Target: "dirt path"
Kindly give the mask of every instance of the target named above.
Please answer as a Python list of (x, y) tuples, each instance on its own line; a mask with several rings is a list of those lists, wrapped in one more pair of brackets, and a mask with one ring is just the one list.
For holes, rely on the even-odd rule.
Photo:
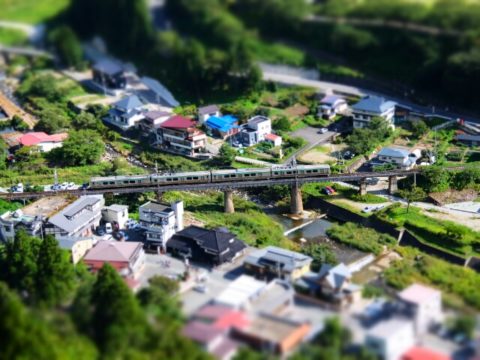
[(0, 91), (0, 108), (2, 108), (9, 118), (13, 117), (15, 115), (20, 116), (27, 125), (32, 129), (38, 121), (31, 115), (26, 112), (11, 101)]

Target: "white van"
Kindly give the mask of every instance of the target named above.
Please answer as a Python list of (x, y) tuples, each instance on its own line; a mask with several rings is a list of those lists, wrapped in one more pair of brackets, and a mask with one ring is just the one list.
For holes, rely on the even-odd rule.
[(112, 224), (109, 222), (108, 221), (105, 225), (105, 231), (107, 234), (111, 234), (113, 230)]

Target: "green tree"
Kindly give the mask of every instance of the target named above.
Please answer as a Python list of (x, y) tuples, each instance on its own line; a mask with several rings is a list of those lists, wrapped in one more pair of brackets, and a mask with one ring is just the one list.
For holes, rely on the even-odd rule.
[(424, 190), (428, 193), (433, 192), (441, 192), (446, 190), (449, 188), (450, 180), (450, 175), (448, 171), (441, 167), (437, 166), (429, 166), (423, 170), (421, 174), (422, 186)]
[(92, 291), (91, 304), (93, 310), (91, 326), (94, 340), (102, 353), (113, 358), (134, 353), (143, 347), (147, 339), (148, 331), (148, 326), (145, 315), (142, 310), (138, 302), (124, 281), (112, 266), (106, 263), (100, 270)]
[(450, 180), (452, 187), (458, 190), (462, 190), (466, 188), (474, 185), (480, 183), (480, 168), (467, 168), (461, 171), (454, 173)]
[(225, 166), (231, 166), (231, 165), (235, 158), (236, 154), (236, 152), (228, 143), (224, 143), (221, 147), (217, 158), (218, 162)]
[(418, 139), (423, 137), (424, 136), (428, 133), (429, 129), (427, 125), (423, 120), (418, 120), (420, 121), (411, 121), (411, 127), (413, 136)]
[(287, 132), (291, 131), (291, 124), (287, 117), (283, 116), (282, 116), (278, 118), (273, 122), (272, 126), (275, 130)]
[(75, 132), (70, 132), (68, 139), (64, 141), (63, 146), (59, 148), (55, 149), (52, 156), (59, 158), (65, 165), (75, 166), (93, 164), (99, 161), (104, 151), (104, 144), (100, 136), (95, 131), (89, 130), (82, 130)]
[(23, 99), (34, 97), (42, 97), (52, 102), (60, 101), (64, 98), (64, 94), (61, 89), (57, 86), (57, 81), (54, 76), (50, 74), (35, 73), (27, 76), (21, 83), (19, 87), (16, 91), (16, 94)]
[(90, 129), (94, 130), (98, 128), (99, 126), (99, 121), (93, 113), (82, 111), (81, 113), (72, 119), (72, 124), (75, 128), (77, 130), (83, 130)]
[(55, 47), (60, 57), (65, 64), (70, 67), (73, 67), (79, 70), (83, 67), (83, 53), (81, 44), (79, 40), (74, 32), (70, 27), (64, 25), (54, 29), (51, 33), (49, 37), (51, 41)]
[(70, 120), (66, 114), (62, 111), (57, 108), (52, 106), (41, 110), (37, 114), (40, 119), (38, 123), (35, 126), (35, 130), (39, 131), (43, 131), (47, 133), (54, 133), (64, 129), (68, 128), (70, 124)]
[(60, 304), (70, 296), (74, 287), (75, 277), (74, 269), (67, 252), (59, 248), (57, 240), (52, 236), (46, 236), (40, 245), (37, 261), (36, 277), (35, 281), (36, 289), (36, 295), (40, 301), (48, 305), (56, 305)]
[(315, 243), (310, 242), (302, 247), (302, 252), (307, 255), (312, 257), (313, 259), (311, 266), (313, 271), (318, 271), (322, 264), (336, 264), (337, 262), (336, 255), (331, 249), (329, 245), (325, 244)]
[(426, 195), (425, 191), (422, 188), (415, 186), (414, 187), (406, 189), (399, 190), (399, 195), (404, 199), (407, 201), (407, 212), (408, 214), (409, 210), (411, 203), (425, 199)]

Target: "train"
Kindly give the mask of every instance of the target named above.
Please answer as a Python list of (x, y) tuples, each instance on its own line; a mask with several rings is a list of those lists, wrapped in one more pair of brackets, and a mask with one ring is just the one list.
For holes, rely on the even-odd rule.
[(92, 177), (87, 187), (94, 189), (125, 187), (129, 187), (167, 185), (195, 183), (220, 183), (232, 181), (263, 180), (285, 178), (298, 178), (314, 176), (330, 176), (330, 166), (323, 164), (321, 165), (301, 165), (289, 167), (255, 168), (202, 171), (192, 172), (173, 173), (142, 175), (104, 177)]

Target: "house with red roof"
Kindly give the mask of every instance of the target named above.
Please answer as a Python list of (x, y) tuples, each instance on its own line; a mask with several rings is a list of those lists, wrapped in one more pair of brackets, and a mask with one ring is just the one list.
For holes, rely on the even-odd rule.
[(278, 135), (271, 133), (265, 135), (265, 141), (272, 143), (274, 147), (281, 146), (282, 142), (282, 137)]
[(83, 260), (91, 272), (97, 272), (105, 263), (109, 263), (113, 267), (126, 279), (128, 284), (133, 284), (132, 280), (136, 279), (143, 269), (145, 265), (145, 254), (143, 248), (143, 244), (139, 242), (100, 241), (92, 248), (88, 251)]
[(167, 120), (161, 123), (157, 131), (157, 146), (164, 150), (171, 152), (193, 157), (206, 152), (206, 134), (197, 128), (194, 120), (180, 115), (176, 115), (171, 117)]
[(31, 132), (25, 134), (19, 138), (20, 146), (37, 146), (40, 152), (48, 152), (53, 149), (63, 146), (63, 141), (68, 138), (68, 133), (61, 133), (57, 134), (49, 135), (44, 132)]
[(415, 346), (410, 348), (406, 353), (402, 355), (401, 360), (450, 360), (451, 357), (440, 353), (433, 350), (421, 347)]

